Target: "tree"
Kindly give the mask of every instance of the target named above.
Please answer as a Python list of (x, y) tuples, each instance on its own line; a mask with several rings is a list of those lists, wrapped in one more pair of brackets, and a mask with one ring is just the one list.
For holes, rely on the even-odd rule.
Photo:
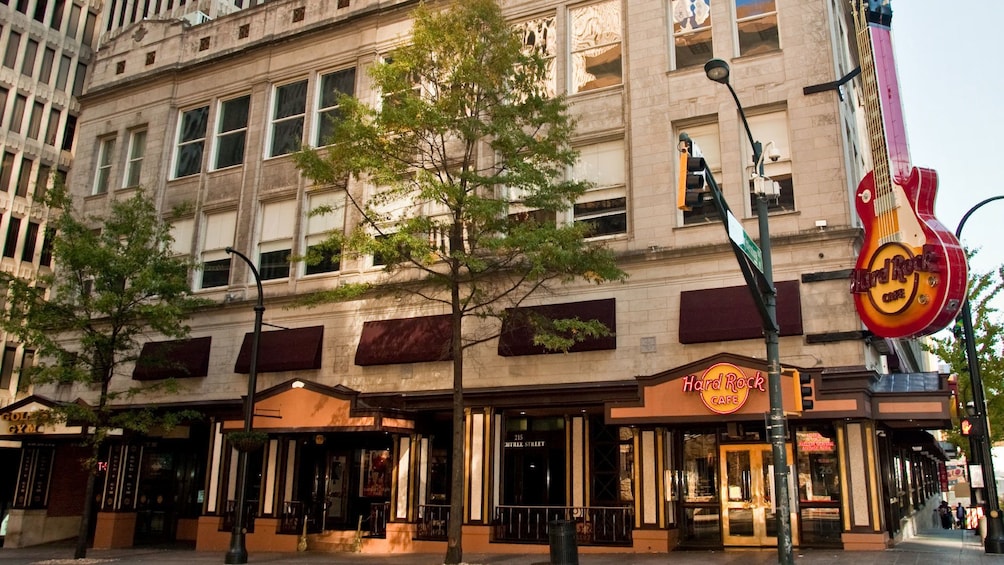
[[(1004, 265), (984, 273), (970, 272), (968, 294), (973, 317), (973, 325), (977, 357), (987, 402), (987, 413), (991, 426), (991, 444), (1004, 439), (1004, 367), (1002, 352), (1004, 345), (1004, 327), (993, 304), (1004, 288)], [(972, 400), (972, 382), (969, 374), (962, 325), (959, 319), (953, 335), (942, 337), (934, 336), (924, 347), (950, 366), (950, 373), (959, 375), (959, 401), (964, 405)], [(949, 438), (958, 445), (963, 446), (969, 444), (953, 429)], [(969, 260), (975, 255), (971, 251)]]
[[(84, 426), (83, 442), (91, 456), (83, 463), (87, 473), (83, 513), (74, 557), (85, 558), (97, 475), (97, 462), (110, 430), (121, 429), (144, 432), (156, 424), (167, 428), (196, 414), (189, 412), (159, 413), (149, 409), (123, 409), (112, 404), (152, 387), (113, 390), (111, 382), (122, 366), (137, 360), (141, 337), (148, 332), (172, 338), (184, 338), (190, 329), (183, 323), (191, 310), (202, 302), (191, 296), (187, 276), (192, 265), (189, 260), (172, 255), (170, 225), (162, 221), (151, 200), (139, 189), (131, 198), (112, 201), (106, 217), (77, 218), (65, 189), (59, 186), (46, 197), (54, 218), (49, 223), (54, 271), (31, 281), (0, 272), (0, 283), (8, 287), (8, 309), (0, 315), (0, 327), (36, 350), (37, 365), (21, 377), (34, 385), (72, 384), (98, 395), (96, 405), (79, 402), (61, 404), (40, 416), (50, 422), (69, 422)], [(158, 386), (172, 388), (172, 380)]]
[[(410, 42), (371, 69), (371, 76), (384, 97), (377, 109), (349, 96), (341, 96), (330, 145), (297, 153), (299, 169), (319, 185), (345, 184), (350, 177), (375, 188), (347, 195), (359, 223), (349, 234), (338, 234), (306, 254), (305, 261), (317, 261), (332, 253), (350, 257), (371, 255), (384, 265), (384, 277), (376, 283), (346, 284), (310, 297), (311, 303), (352, 299), (368, 293), (406, 293), (450, 312), (452, 328), (452, 448), (450, 514), (445, 564), (461, 563), (464, 477), (464, 351), (497, 336), (507, 311), (535, 293), (578, 280), (598, 283), (624, 279), (610, 251), (587, 241), (590, 224), (556, 222), (589, 187), (587, 183), (566, 179), (566, 171), (578, 158), (570, 143), (575, 128), (563, 99), (546, 93), (548, 62), (534, 47), (526, 47), (517, 30), (506, 22), (494, 0), (458, 1), (442, 12), (422, 5), (417, 8)], [(537, 320), (537, 342), (558, 351), (588, 338), (610, 333), (597, 320)], [(477, 316), (479, 324), (464, 323)]]

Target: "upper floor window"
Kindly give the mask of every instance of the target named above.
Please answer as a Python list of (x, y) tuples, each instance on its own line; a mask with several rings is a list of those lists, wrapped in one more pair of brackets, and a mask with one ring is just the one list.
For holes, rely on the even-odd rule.
[(753, 55), (775, 50), (780, 47), (779, 43), (778, 22), (775, 0), (735, 0), (737, 31), (739, 55)]
[(177, 144), (175, 152), (175, 164), (173, 177), (178, 178), (201, 173), (209, 109), (208, 105), (182, 112), (177, 138)]
[(15, 256), (19, 240), (21, 225), (21, 219), (16, 217), (11, 217), (9, 221), (6, 237), (3, 250), (3, 257), (14, 258)]
[(549, 97), (554, 97), (557, 91), (556, 68), (557, 43), (556, 18), (553, 14), (518, 23), (514, 26), (519, 32), (522, 38), (524, 49), (528, 54), (534, 51), (547, 62), (547, 74), (545, 79), (544, 90)]
[(137, 130), (130, 133), (126, 171), (124, 178), (124, 187), (132, 187), (139, 186), (140, 182), (143, 162), (145, 154), (145, 148), (147, 136), (147, 131), (145, 130)]
[(269, 158), (290, 153), (299, 149), (302, 142), (306, 105), (307, 80), (275, 87), (271, 126), (271, 141), (268, 153)]
[(16, 154), (5, 150), (3, 153), (2, 160), (0, 160), (0, 192), (6, 192), (9, 188), (10, 181), (13, 177), (15, 155)]
[(28, 193), (28, 189), (30, 185), (30, 177), (33, 165), (33, 160), (27, 158), (22, 155), (22, 159), (20, 164), (17, 182), (16, 194), (17, 196), (26, 197)]
[(622, 49), (621, 45), (622, 29), (621, 25), (620, 0), (607, 0), (605, 1), (570, 9), (571, 31), (570, 54), (571, 80), (570, 93), (587, 91), (603, 87), (620, 84), (622, 80)]
[(27, 97), (19, 94), (15, 96), (11, 115), (11, 119), (8, 127), (11, 132), (18, 133), (22, 133), (22, 125), (24, 120), (24, 116), (27, 104)]
[(231, 265), (231, 257), (226, 252), (226, 248), (233, 245), (237, 215), (236, 210), (207, 215), (203, 224), (202, 265), (201, 289), (224, 286), (229, 284)]
[(11, 69), (15, 69), (18, 61), (18, 54), (20, 45), (21, 35), (22, 34), (12, 31), (9, 34), (3, 61), (3, 66), (7, 67)]
[(39, 43), (36, 41), (30, 38), (26, 44), (25, 52), (22, 57), (21, 74), (28, 76), (33, 76)]
[[(764, 174), (774, 182), (773, 191), (776, 195), (768, 199), (768, 212), (795, 210), (795, 203), (792, 179), (791, 149), (789, 139), (787, 112), (782, 110), (766, 113), (749, 115), (748, 122), (754, 137), (762, 143), (764, 155)], [(747, 163), (747, 178), (751, 178), (754, 171), (752, 161), (752, 152), (747, 142), (744, 146), (745, 163)], [(756, 214), (755, 194), (751, 193), (751, 213)], [(767, 158), (772, 155), (777, 159)], [(752, 192), (753, 186), (752, 181), (750, 187)]]
[(52, 48), (46, 47), (43, 51), (42, 62), (40, 68), (38, 79), (41, 84), (48, 84), (51, 78), (53, 64), (55, 57), (55, 52)]
[(316, 134), (314, 145), (319, 146), (325, 145), (333, 141), (332, 138), (336, 120), (340, 117), (338, 105), (338, 98), (340, 94), (353, 95), (355, 82), (355, 67), (323, 75), (320, 77), (317, 115)]
[(21, 256), (21, 262), (32, 262), (34, 257), (39, 231), (39, 224), (33, 222), (29, 222), (26, 231), (25, 241)]
[(113, 137), (100, 140), (98, 149), (93, 190), (92, 194), (102, 194), (108, 191), (112, 165), (112, 160), (116, 139)]
[(340, 270), (338, 256), (341, 250), (324, 244), (332, 232), (340, 233), (344, 228), (344, 216), (345, 194), (341, 192), (324, 192), (310, 195), (306, 219), (305, 239), (307, 260), (305, 266), (305, 274), (310, 275)]
[(588, 224), (589, 230), (588, 237), (610, 236), (627, 232), (627, 224), (625, 148), (623, 139), (590, 145), (580, 148), (579, 159), (569, 175), (576, 180), (590, 181), (595, 185), (578, 199), (573, 208), (573, 218), (575, 222)]
[(290, 256), (292, 252), (292, 248), (297, 200), (287, 200), (283, 201), (266, 203), (262, 205), (262, 213), (259, 242), (259, 273), (262, 280), (268, 280), (288, 277), (290, 272)]
[(672, 0), (671, 4), (673, 45), (672, 49), (673, 67), (679, 69), (703, 64), (713, 57), (712, 40), (712, 24), (710, 4), (710, 0)]
[(244, 158), (250, 103), (250, 96), (246, 95), (241, 97), (221, 102), (216, 128), (215, 155), (214, 169), (219, 169), (243, 163)]
[(55, 147), (57, 138), (60, 120), (62, 115), (60, 110), (54, 107), (50, 109), (44, 139), (45, 144)]
[(172, 221), (170, 232), (172, 240), (170, 250), (176, 256), (189, 256), (192, 252), (192, 247), (195, 223), (194, 218), (185, 218)]
[[(678, 128), (674, 139), (678, 139), (680, 133), (687, 133), (693, 141), (695, 148), (695, 155), (701, 156), (706, 160), (707, 169), (717, 180), (721, 179), (721, 166), (720, 138), (718, 122)], [(684, 225), (699, 224), (718, 221), (720, 217), (711, 201), (707, 200), (702, 206), (696, 206), (691, 210), (682, 211)], [(679, 154), (673, 154), (675, 158)]]

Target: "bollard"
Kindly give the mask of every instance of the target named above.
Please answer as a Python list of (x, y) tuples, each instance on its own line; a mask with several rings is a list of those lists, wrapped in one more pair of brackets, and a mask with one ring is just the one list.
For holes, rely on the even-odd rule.
[(564, 520), (556, 520), (549, 522), (550, 565), (579, 565), (576, 540), (576, 530), (574, 521)]

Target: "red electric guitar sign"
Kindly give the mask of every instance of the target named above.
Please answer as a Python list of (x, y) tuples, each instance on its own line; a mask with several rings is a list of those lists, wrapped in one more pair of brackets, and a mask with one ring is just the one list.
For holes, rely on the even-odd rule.
[(868, 135), (872, 149), (873, 169), (859, 183), (855, 196), (855, 206), (865, 230), (864, 242), (851, 277), (851, 290), (860, 318), (874, 334), (889, 338), (908, 338), (931, 334), (947, 326), (957, 315), (964, 301), (967, 283), (967, 265), (964, 251), (955, 236), (935, 218), (933, 210), (937, 187), (937, 176), (934, 170), (910, 166), (890, 33), (891, 11), (887, 0), (862, 0), (856, 14)]

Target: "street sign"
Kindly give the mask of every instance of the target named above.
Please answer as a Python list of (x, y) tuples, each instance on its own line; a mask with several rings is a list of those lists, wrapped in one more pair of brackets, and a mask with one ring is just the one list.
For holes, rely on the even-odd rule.
[(727, 213), (728, 233), (730, 239), (745, 255), (756, 267), (759, 272), (763, 275), (763, 262), (761, 249), (751, 238), (729, 209)]

